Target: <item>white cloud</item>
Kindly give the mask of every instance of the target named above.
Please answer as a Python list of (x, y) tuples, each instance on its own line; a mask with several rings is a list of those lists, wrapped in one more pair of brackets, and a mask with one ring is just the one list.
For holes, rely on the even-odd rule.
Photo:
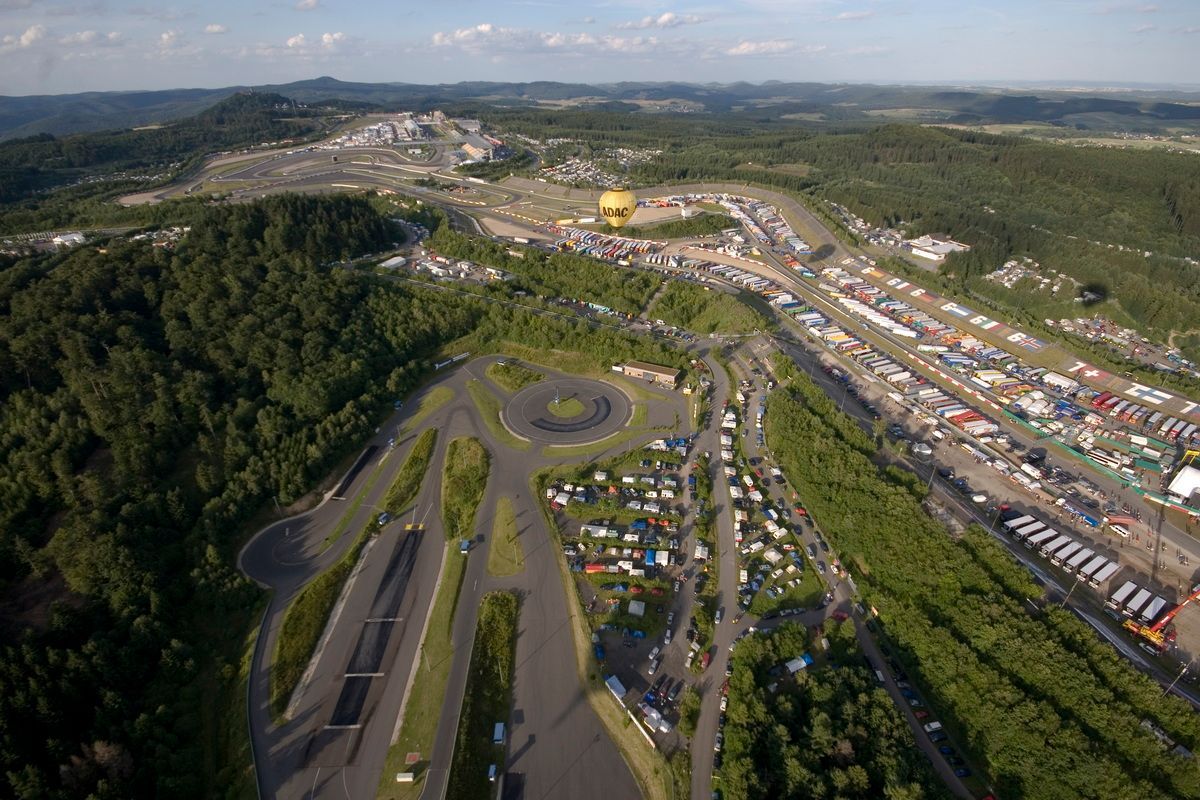
[(724, 51), (726, 55), (736, 56), (776, 55), (793, 51), (796, 46), (794, 41), (789, 39), (773, 39), (760, 41), (750, 41), (744, 40)]
[(327, 33), (322, 34), (322, 45), (327, 48), (335, 46), (345, 40), (345, 34), (341, 32), (331, 33), (325, 32)]
[(596, 18), (593, 16), (586, 16), (582, 18), (581, 23), (586, 24), (593, 24), (596, 22)]
[(1156, 5), (1145, 5), (1136, 9), (1141, 13), (1155, 13), (1159, 11), (1159, 7)]
[(66, 46), (85, 45), (94, 43), (100, 36), (95, 30), (87, 30), (66, 35), (59, 39), (59, 43)]
[(305, 47), (307, 43), (305, 35), (302, 33), (291, 37), (286, 40), (286, 46), (293, 49)]
[(159, 37), (159, 47), (164, 50), (171, 49), (178, 41), (179, 32), (173, 29), (161, 33)]
[(205, 26), (204, 31), (207, 34), (223, 34), (228, 32), (227, 26), (217, 23), (213, 23)]
[(259, 45), (254, 52), (261, 56), (271, 58), (284, 55), (306, 59), (336, 55), (340, 45), (347, 42), (349, 38), (344, 32), (324, 32), (318, 37), (311, 39), (302, 33), (297, 34), (286, 39), (284, 49), (269, 45)]
[(833, 17), (833, 21), (858, 21), (867, 19), (873, 17), (875, 12), (868, 10), (862, 10), (858, 11), (848, 11), (842, 12)]
[(457, 48), (475, 55), (535, 54), (539, 52), (551, 52), (576, 55), (581, 54), (614, 53), (637, 54), (663, 48), (665, 44), (653, 36), (643, 37), (598, 36), (588, 33), (569, 33), (542, 31), (496, 26), (490, 23), (481, 24), (448, 32), (436, 32), (431, 39), (434, 47)]
[(704, 18), (694, 15), (678, 15), (672, 12), (666, 12), (656, 17), (648, 16), (636, 21), (619, 23), (616, 27), (620, 29), (642, 29), (655, 28), (664, 29), (678, 27), (684, 25), (697, 24), (703, 22)]
[(32, 0), (0, 0), (0, 10), (16, 10), (29, 8), (32, 4)]
[(302, 11), (309, 11), (314, 10), (320, 7), (320, 0), (299, 0), (295, 5), (295, 9)]
[(1200, 27), (1195, 26), (1186, 27), (1186, 28), (1182, 29), (1182, 33), (1191, 34), (1200, 33)]
[(27, 48), (44, 38), (46, 33), (46, 28), (38, 23), (27, 28), (24, 32), (19, 35), (5, 35), (0, 41), (0, 51)]
[(1157, 26), (1153, 24), (1143, 24), (1133, 28), (1132, 31), (1136, 34), (1144, 33), (1156, 30)]

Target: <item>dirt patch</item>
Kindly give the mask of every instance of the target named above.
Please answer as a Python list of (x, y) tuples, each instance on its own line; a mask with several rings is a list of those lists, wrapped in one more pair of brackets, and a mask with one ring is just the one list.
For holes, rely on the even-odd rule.
[(0, 641), (10, 641), (27, 628), (44, 629), (48, 623), (51, 605), (57, 601), (81, 608), (84, 598), (70, 591), (62, 575), (55, 569), (46, 576), (27, 576), (12, 587), (0, 601)]

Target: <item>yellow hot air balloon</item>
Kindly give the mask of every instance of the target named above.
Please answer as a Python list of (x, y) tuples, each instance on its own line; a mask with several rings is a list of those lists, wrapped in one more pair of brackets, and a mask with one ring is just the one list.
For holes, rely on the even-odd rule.
[(619, 228), (625, 225), (633, 215), (636, 209), (636, 196), (626, 188), (614, 188), (604, 193), (599, 200), (599, 212), (611, 227)]

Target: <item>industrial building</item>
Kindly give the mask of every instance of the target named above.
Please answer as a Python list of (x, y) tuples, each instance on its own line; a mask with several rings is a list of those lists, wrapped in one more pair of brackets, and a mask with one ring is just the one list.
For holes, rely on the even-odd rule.
[(903, 245), (915, 255), (937, 262), (943, 261), (949, 253), (969, 251), (970, 246), (956, 242), (943, 235), (932, 234), (905, 241)]
[(654, 382), (675, 389), (683, 375), (683, 371), (675, 368), (638, 361), (630, 361), (615, 369), (630, 377), (654, 381)]

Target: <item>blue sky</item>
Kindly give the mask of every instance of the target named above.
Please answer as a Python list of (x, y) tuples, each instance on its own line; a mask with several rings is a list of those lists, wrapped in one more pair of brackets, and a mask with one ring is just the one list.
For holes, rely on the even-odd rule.
[(708, 3), (607, 0), (585, 3), (538, 0), (216, 0), (200, 3), (141, 0), (0, 0), (0, 95), (273, 83), (329, 75), (345, 80), (435, 83), (469, 80), (608, 82), (670, 80), (698, 81), (951, 82), (1085, 81), (1164, 84), (1200, 82), (1200, 0), (1114, 2), (1083, 0), (1013, 0), (1006, 2), (887, 0), (730, 0)]

